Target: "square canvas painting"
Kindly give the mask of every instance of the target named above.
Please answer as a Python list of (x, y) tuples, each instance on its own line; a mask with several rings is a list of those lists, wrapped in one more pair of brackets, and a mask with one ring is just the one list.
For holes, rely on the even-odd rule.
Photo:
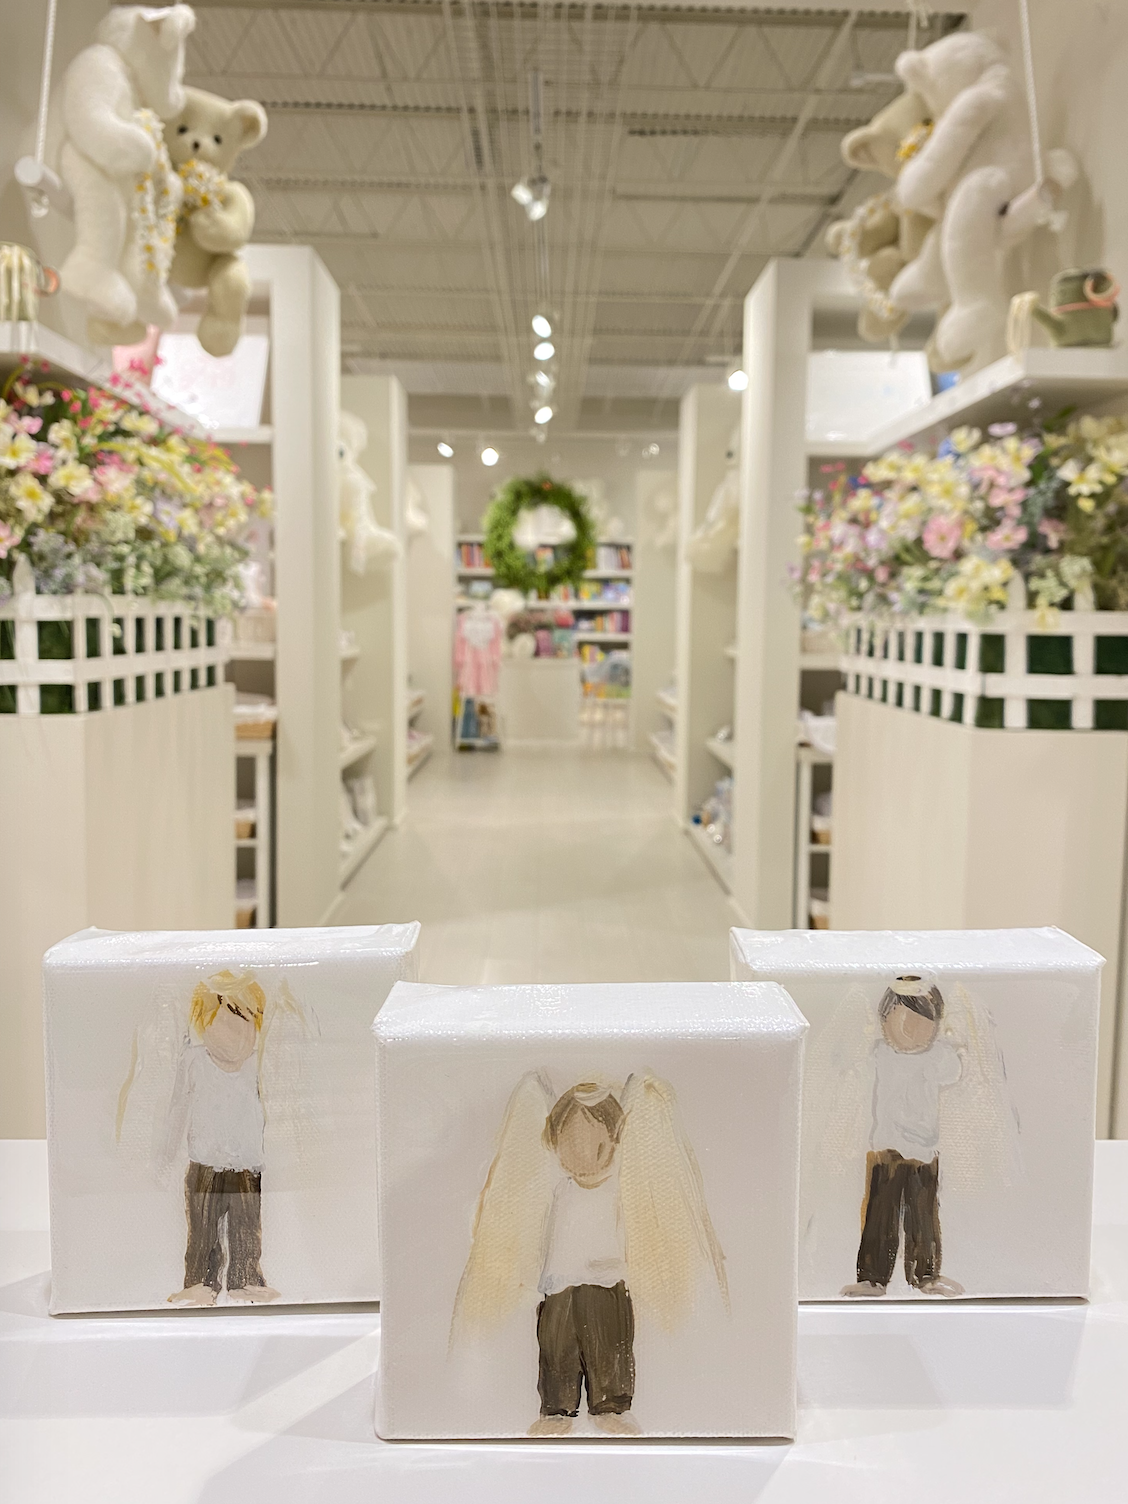
[(1101, 956), (1058, 929), (907, 932), (731, 931), (733, 977), (777, 981), (787, 988), (811, 1025), (805, 1077), (800, 1215), (800, 1298), (807, 1301), (1082, 1296), (1088, 1291)]
[(53, 1313), (376, 1300), (380, 1293), (376, 1222), (374, 1070), (368, 1029), (395, 982), (415, 976), (418, 924), (258, 931), (118, 933), (87, 930), (50, 949), (44, 962)]
[(447, 988), (399, 985), (376, 1021), (381, 1245), (384, 1274), (377, 1430), (385, 1438), (448, 1438), (680, 1436), (791, 1436), (794, 1427), (796, 1306), (795, 1248), (800, 1075), (805, 1023), (783, 989), (768, 985), (688, 983)]

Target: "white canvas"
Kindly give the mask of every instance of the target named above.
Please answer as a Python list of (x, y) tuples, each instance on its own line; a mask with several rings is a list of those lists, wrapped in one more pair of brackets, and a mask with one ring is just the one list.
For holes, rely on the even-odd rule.
[(780, 982), (811, 1023), (805, 1078), (800, 1216), (800, 1296), (802, 1300), (1084, 1296), (1088, 1291), (1100, 971), (1103, 958), (1058, 929), (909, 932), (731, 931), (732, 976)]
[(44, 961), (53, 1313), (144, 1309), (188, 1305), (349, 1301), (379, 1299), (371, 1020), (398, 979), (415, 977), (418, 924), (258, 931), (116, 933), (88, 929), (52, 948)]
[(795, 1258), (799, 1093), (805, 1024), (782, 988), (761, 985), (692, 983), (451, 988), (397, 985), (376, 1022), (380, 1212), (384, 1284), (376, 1430), (385, 1438), (497, 1438), (568, 1434), (588, 1440), (638, 1431), (647, 1436), (791, 1436), (794, 1428), (796, 1307)]

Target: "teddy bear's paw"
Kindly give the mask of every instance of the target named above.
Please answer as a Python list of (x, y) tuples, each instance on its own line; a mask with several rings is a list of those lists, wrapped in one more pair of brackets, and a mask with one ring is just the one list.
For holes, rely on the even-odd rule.
[(138, 316), (144, 323), (155, 325), (161, 329), (169, 329), (175, 322), (179, 313), (178, 305), (167, 286), (153, 285), (143, 288), (138, 298)]
[(971, 365), (977, 369), (997, 356), (999, 346), (1005, 354), (1005, 308), (1000, 309), (989, 300), (982, 299), (965, 304), (953, 305), (940, 319), (934, 335), (936, 353), (944, 363), (944, 369), (957, 369)]
[(134, 291), (121, 273), (111, 267), (101, 264), (76, 248), (66, 260), (60, 272), (60, 282), (66, 292), (86, 303), (95, 316), (112, 325), (128, 325), (137, 321), (137, 299)]
[(239, 340), (241, 329), (238, 322), (221, 318), (213, 314), (205, 313), (200, 319), (197, 331), (198, 342), (206, 352), (216, 357), (221, 357), (232, 353)]

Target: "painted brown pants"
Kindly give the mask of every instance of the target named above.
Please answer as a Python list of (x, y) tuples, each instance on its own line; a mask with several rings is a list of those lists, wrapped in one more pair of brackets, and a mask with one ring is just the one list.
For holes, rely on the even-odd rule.
[(266, 1285), (261, 1269), (261, 1173), (248, 1170), (221, 1170), (191, 1161), (186, 1174), (185, 1188), (188, 1234), (185, 1261), (185, 1289), (205, 1284), (218, 1294), (222, 1286), (223, 1247), (220, 1233), (225, 1218), (228, 1260), (226, 1282), (228, 1291)]
[(624, 1281), (610, 1287), (582, 1284), (545, 1297), (538, 1309), (539, 1376), (538, 1381), (542, 1415), (577, 1416), (585, 1380), (590, 1414), (622, 1414), (631, 1408), (635, 1384), (633, 1307)]
[(927, 1163), (903, 1157), (892, 1149), (867, 1154), (867, 1185), (857, 1266), (858, 1281), (887, 1287), (895, 1268), (902, 1224), (904, 1232), (904, 1268), (907, 1281), (912, 1287), (939, 1276), (941, 1263), (941, 1233), (938, 1202), (938, 1157)]

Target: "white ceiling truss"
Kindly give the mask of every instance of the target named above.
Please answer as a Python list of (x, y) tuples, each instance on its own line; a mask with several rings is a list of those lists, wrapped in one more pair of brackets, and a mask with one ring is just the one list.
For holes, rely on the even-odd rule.
[[(624, 402), (644, 406), (649, 425), (700, 371), (739, 352), (742, 298), (769, 256), (817, 253), (825, 225), (857, 193), (838, 152), (842, 133), (867, 120), (897, 92), (890, 71), (909, 34), (908, 10), (728, 9), (550, 0), (195, 0), (199, 20), (191, 41), (189, 82), (231, 97), (258, 97), (270, 113), (270, 134), (236, 169), (257, 198), (256, 240), (314, 244), (341, 286), (345, 369), (464, 370), (491, 388), (478, 394), (496, 415), (498, 397), (508, 399), (511, 426), (531, 427), (532, 314), (543, 310), (554, 324), (557, 430), (586, 426), (594, 406), (611, 423)], [(552, 186), (548, 215), (532, 225), (508, 190), (534, 167), (528, 76), (542, 75), (544, 167)], [(919, 28), (918, 46), (960, 21), (942, 14)]]

